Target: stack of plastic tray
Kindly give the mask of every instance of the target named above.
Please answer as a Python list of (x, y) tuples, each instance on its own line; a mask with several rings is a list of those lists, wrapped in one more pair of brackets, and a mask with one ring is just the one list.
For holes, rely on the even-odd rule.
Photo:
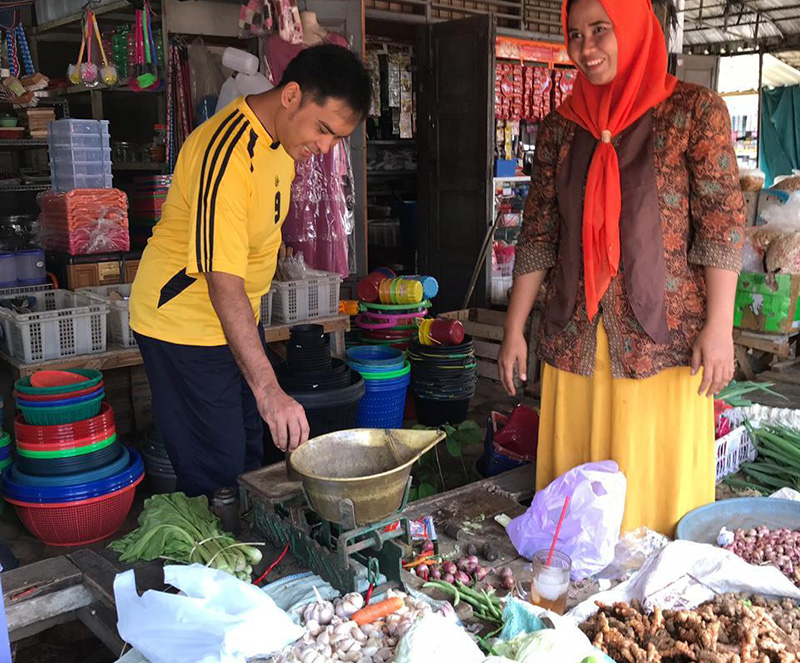
[(151, 235), (153, 227), (161, 219), (161, 210), (166, 198), (172, 178), (171, 174), (154, 176), (138, 177), (134, 179), (134, 190), (130, 198), (130, 233), (132, 243), (138, 246), (144, 246)]
[(97, 188), (110, 188), (112, 184), (112, 166), (108, 124), (108, 120), (86, 120), (62, 119), (49, 123), (48, 135), (52, 188), (56, 191), (70, 191), (74, 189)]
[(41, 212), (40, 218), (42, 239), (46, 249), (64, 252), (71, 256), (129, 251), (130, 245), (127, 198), (124, 192), (113, 188), (99, 189), (77, 189), (67, 192), (46, 192), (37, 199)]

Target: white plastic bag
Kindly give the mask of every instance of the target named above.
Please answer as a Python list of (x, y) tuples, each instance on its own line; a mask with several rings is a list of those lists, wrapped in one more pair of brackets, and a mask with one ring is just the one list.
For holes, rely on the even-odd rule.
[(572, 580), (581, 580), (602, 570), (613, 561), (615, 547), (619, 538), (626, 497), (626, 480), (615, 461), (604, 461), (585, 464), (572, 469), (554, 481), (545, 489), (536, 493), (527, 512), (510, 522), (507, 529), (510, 538), (520, 555), (530, 559), (539, 551), (550, 547), (567, 495), (572, 498), (560, 533), (557, 549), (572, 558)]
[(440, 663), (444, 661), (458, 661), (458, 663), (482, 663), (484, 656), (479, 648), (465, 630), (454, 621), (435, 613), (431, 613), (414, 623), (399, 642), (394, 659), (395, 663)]
[(115, 600), (118, 614), (118, 630), (121, 637), (148, 658), (151, 663), (245, 663), (247, 658), (272, 655), (303, 636), (304, 629), (296, 624), (261, 590), (224, 572), (195, 564), (188, 566), (171, 565), (164, 567), (165, 582), (182, 591), (181, 595), (149, 590), (139, 597), (136, 589), (134, 571), (128, 571), (117, 576), (114, 583)]

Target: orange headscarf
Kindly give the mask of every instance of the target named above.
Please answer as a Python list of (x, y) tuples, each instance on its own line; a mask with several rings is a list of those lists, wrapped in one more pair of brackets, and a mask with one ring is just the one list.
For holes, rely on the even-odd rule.
[[(617, 75), (609, 85), (593, 86), (582, 72), (578, 74), (572, 94), (557, 111), (565, 117), (575, 122), (591, 133), (599, 142), (589, 168), (585, 191), (583, 217), (583, 248), (587, 312), (590, 320), (596, 316), (600, 301), (618, 271), (620, 260), (620, 235), (621, 191), (618, 155), (610, 141), (674, 92), (677, 79), (668, 74), (668, 58), (663, 33), (651, 5), (651, 0), (599, 0), (611, 20), (618, 43), (618, 58)], [(564, 0), (562, 7), (562, 21), (565, 37), (568, 45), (568, 0)]]

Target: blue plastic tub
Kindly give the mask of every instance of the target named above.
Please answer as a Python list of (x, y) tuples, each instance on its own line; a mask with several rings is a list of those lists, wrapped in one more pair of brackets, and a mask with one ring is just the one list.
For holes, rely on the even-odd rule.
[(127, 448), (121, 447), (117, 458), (110, 463), (100, 468), (72, 474), (48, 476), (31, 475), (20, 471), (16, 465), (11, 467), (10, 475), (12, 480), (23, 486), (35, 487), (68, 487), (103, 480), (123, 472), (130, 465), (130, 455)]
[(346, 353), (346, 358), (349, 363), (356, 363), (361, 365), (373, 367), (392, 366), (402, 367), (405, 357), (403, 352), (392, 347), (372, 345), (363, 345), (349, 348)]
[(365, 393), (360, 402), (357, 417), (357, 427), (362, 428), (402, 428), (403, 418), (408, 387), (410, 383), (410, 374), (390, 380), (380, 381), (365, 380)]
[(102, 496), (129, 486), (137, 481), (144, 472), (143, 462), (139, 454), (130, 448), (128, 464), (123, 470), (114, 475), (103, 479), (65, 487), (36, 487), (23, 485), (13, 479), (11, 475), (11, 467), (5, 469), (2, 475), (2, 495), (24, 502), (39, 503), (56, 503), (76, 501)]

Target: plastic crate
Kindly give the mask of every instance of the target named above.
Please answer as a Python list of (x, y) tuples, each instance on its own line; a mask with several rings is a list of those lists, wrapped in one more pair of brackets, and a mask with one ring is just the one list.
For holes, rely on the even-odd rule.
[(108, 305), (86, 295), (65, 290), (47, 290), (27, 294), (36, 299), (36, 313), (20, 314), (0, 308), (1, 329), (8, 345), (9, 353), (26, 363), (30, 363), (85, 354), (97, 353), (106, 351)]
[[(54, 289), (52, 283), (45, 283), (43, 284), (5, 288), (0, 289), (0, 300), (7, 299), (13, 299), (39, 292), (50, 291)], [(8, 340), (10, 336), (10, 326), (8, 318), (0, 317), (0, 350), (6, 354), (11, 354)]]
[(494, 442), (494, 435), (505, 426), (508, 420), (508, 416), (493, 410), (487, 418), (487, 423), (482, 466), (482, 472), (485, 477), (489, 478), (524, 465), (530, 464), (532, 460), (520, 456), (504, 449)]
[(110, 149), (110, 136), (106, 133), (101, 132), (99, 133), (68, 133), (49, 136), (49, 147), (51, 151), (98, 149)]
[(291, 323), (338, 314), (339, 291), (341, 282), (341, 275), (325, 272), (312, 272), (313, 276), (304, 280), (283, 282), (273, 281), (270, 289), (274, 292), (272, 313), (274, 322)]
[(110, 147), (82, 147), (54, 144), (51, 140), (49, 151), (51, 164), (55, 164), (57, 169), (64, 164), (80, 163), (87, 164), (94, 166), (99, 163), (104, 163), (108, 165), (105, 170), (110, 170), (110, 165), (112, 161)]
[(262, 297), (260, 307), (260, 321), (262, 326), (266, 327), (270, 326), (272, 318), (272, 312), (273, 290), (270, 290)]
[(70, 136), (74, 134), (109, 136), (109, 120), (103, 120), (61, 119), (51, 122), (48, 126), (48, 136), (57, 138), (59, 141), (62, 136)]
[[(91, 298), (109, 305), (108, 325), (108, 334), (113, 342), (127, 348), (136, 347), (137, 345), (134, 335), (130, 327), (130, 321), (129, 300), (132, 284), (117, 284), (113, 285), (78, 288), (77, 292), (87, 295)], [(116, 292), (123, 296), (125, 300), (113, 300), (109, 298), (112, 292)]]
[(743, 463), (754, 460), (757, 455), (757, 451), (751, 439), (749, 432), (745, 426), (740, 426), (724, 436), (716, 440), (716, 481), (720, 481), (725, 477), (738, 471)]
[(52, 176), (52, 187), (54, 191), (63, 192), (68, 192), (77, 189), (108, 189), (113, 188), (113, 178), (111, 172), (106, 174), (84, 175)]

